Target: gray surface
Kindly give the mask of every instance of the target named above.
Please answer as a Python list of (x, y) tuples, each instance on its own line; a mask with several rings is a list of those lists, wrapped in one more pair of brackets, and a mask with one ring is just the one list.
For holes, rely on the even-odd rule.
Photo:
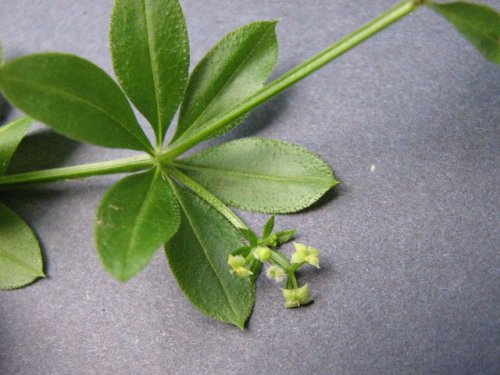
[[(190, 305), (178, 289), (161, 252), (144, 272), (123, 286), (103, 273), (92, 240), (92, 223), (98, 199), (117, 176), (47, 186), (1, 196), (29, 221), (42, 241), (49, 278), (19, 291), (0, 293), (0, 374), (409, 374), (493, 374), (499, 372), (499, 270), (498, 253), (500, 69), (485, 61), (438, 17), (422, 9), (262, 107), (226, 138), (254, 135), (276, 138), (300, 144), (322, 155), (331, 165), (343, 184), (321, 204), (303, 213), (278, 217), (277, 224), (280, 228), (298, 227), (301, 241), (322, 249), (322, 269), (305, 271), (301, 280), (309, 282), (316, 302), (310, 307), (291, 311), (283, 309), (279, 288), (264, 279), (260, 280), (255, 310), (246, 332), (205, 318)], [(223, 33), (252, 20), (282, 18), (278, 29), (281, 51), (276, 77), (392, 5), (394, 1), (207, 0), (183, 0), (195, 62)], [(1, 0), (0, 5), (0, 31), (8, 58), (33, 52), (52, 50), (76, 53), (111, 71), (107, 45), (107, 27), (112, 1), (80, 1)], [(38, 166), (68, 165), (125, 156), (131, 153), (80, 145), (40, 129), (28, 138), (20, 152)], [(243, 213), (244, 219), (256, 229), (264, 222), (265, 216)], [(34, 165), (17, 158), (18, 170)], [(51, 149), (44, 151), (45, 142), (53, 142)]]

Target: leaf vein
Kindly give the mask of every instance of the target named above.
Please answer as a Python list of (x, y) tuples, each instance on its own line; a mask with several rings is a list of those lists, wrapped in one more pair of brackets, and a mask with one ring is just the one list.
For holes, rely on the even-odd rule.
[(230, 297), (226, 287), (223, 282), (213, 263), (209, 257), (206, 251), (204, 243), (194, 224), (192, 219), (189, 214), (186, 208), (182, 199), (178, 196), (177, 192), (173, 189), (178, 198), (178, 200), (192, 229), (195, 236), (203, 251), (204, 256), (207, 260), (210, 265), (212, 270), (215, 275), (218, 282), (224, 292), (224, 296), (228, 302), (230, 306), (235, 318), (239, 317), (237, 313), (233, 304), (234, 303)]
[(281, 176), (274, 176), (251, 172), (246, 172), (231, 170), (227, 169), (196, 165), (190, 165), (178, 162), (173, 164), (182, 169), (188, 170), (201, 171), (205, 170), (219, 172), (223, 174), (233, 175), (239, 177), (251, 179), (260, 179), (281, 182), (311, 183), (319, 184), (323, 185), (326, 181), (322, 179), (319, 179), (311, 177), (303, 177)]
[(241, 61), (233, 72), (225, 82), (220, 87), (215, 93), (207, 104), (203, 110), (191, 123), (185, 131), (185, 134), (189, 134), (192, 131), (199, 126), (198, 121), (207, 112), (214, 101), (217, 97), (223, 90), (233, 79), (242, 68), (245, 62), (249, 60), (254, 51), (258, 48), (261, 43), (267, 36), (267, 32), (262, 35)]
[(63, 97), (65, 96), (71, 100), (80, 102), (85, 104), (99, 112), (103, 114), (110, 119), (115, 123), (119, 125), (119, 127), (124, 129), (127, 133), (131, 135), (138, 141), (148, 149), (150, 149), (150, 145), (144, 143), (137, 135), (132, 132), (123, 124), (110, 113), (101, 107), (98, 106), (84, 98), (74, 95), (66, 91), (62, 90), (52, 87), (45, 86), (42, 84), (32, 81), (28, 81), (23, 79), (10, 76), (7, 80), (23, 83), (29, 85), (35, 86), (43, 91), (44, 90), (51, 91), (58, 94)]
[(148, 12), (146, 4), (146, 1), (143, 1), (143, 9), (146, 26), (146, 37), (148, 42), (147, 44), (149, 61), (151, 66), (151, 71), (155, 93), (156, 109), (158, 124), (157, 133), (158, 143), (161, 138), (163, 131), (163, 127), (160, 110), (160, 92), (159, 83), (157, 75), (156, 65), (153, 64), (154, 59), (152, 53), (152, 45), (154, 45), (153, 35), (150, 30), (151, 29), (150, 20), (148, 16)]
[(128, 259), (130, 259), (131, 251), (136, 246), (131, 246), (137, 242), (136, 238), (137, 238), (138, 224), (142, 219), (142, 217), (148, 205), (147, 203), (153, 191), (155, 178), (156, 178), (159, 172), (155, 171), (149, 187), (147, 192), (142, 202), (138, 212), (133, 222), (133, 227), (128, 243), (127, 251), (125, 255), (124, 261), (124, 265), (126, 265)]
[(0, 257), (3, 257), (7, 259), (13, 263), (15, 263), (36, 275), (40, 275), (40, 273), (35, 269), (28, 265), (24, 262), (11, 254), (1, 249), (0, 250)]

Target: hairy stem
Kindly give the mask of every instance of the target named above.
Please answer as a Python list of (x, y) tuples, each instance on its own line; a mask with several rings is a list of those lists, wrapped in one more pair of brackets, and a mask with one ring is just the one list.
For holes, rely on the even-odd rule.
[(156, 162), (150, 155), (141, 155), (109, 161), (68, 167), (49, 169), (9, 175), (0, 177), (0, 189), (15, 187), (21, 185), (48, 182), (62, 180), (77, 179), (97, 175), (112, 174), (137, 171), (151, 168)]
[(160, 160), (172, 160), (192, 147), (220, 131), (224, 126), (268, 100), (325, 65), (383, 29), (410, 13), (420, 5), (421, 1), (415, 0), (404, 0), (360, 28), (298, 66), (294, 68), (266, 86), (249, 98), (239, 104), (234, 106), (213, 119), (186, 138), (181, 138), (175, 142), (160, 156)]

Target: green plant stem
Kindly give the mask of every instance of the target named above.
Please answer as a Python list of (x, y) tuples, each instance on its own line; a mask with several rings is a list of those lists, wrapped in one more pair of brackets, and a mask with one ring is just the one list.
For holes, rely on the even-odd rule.
[(291, 282), (292, 288), (295, 289), (299, 288), (299, 285), (296, 276), (294, 272), (290, 272), (289, 274), (288, 272), (288, 278)]
[(225, 205), (225, 204), (199, 184), (174, 167), (169, 167), (166, 172), (173, 177), (204, 199), (208, 203), (222, 214), (228, 220), (237, 228), (242, 229), (249, 229), (241, 219)]
[(271, 261), (282, 268), (288, 273), (290, 265), (287, 258), (282, 254), (275, 250), (273, 250), (271, 254)]
[(0, 177), (0, 189), (15, 187), (21, 185), (48, 182), (62, 180), (77, 179), (97, 175), (113, 174), (117, 173), (132, 172), (151, 168), (156, 162), (150, 155), (140, 155), (132, 157), (103, 162), (67, 167), (58, 168), (8, 175)]
[(404, 0), (360, 28), (298, 66), (266, 86), (254, 95), (238, 105), (234, 106), (210, 121), (204, 126), (185, 138), (181, 138), (175, 142), (160, 156), (160, 160), (172, 160), (197, 144), (216, 134), (228, 124), (286, 89), (300, 80), (304, 78), (370, 37), (407, 15), (417, 8), (423, 2), (418, 0)]
[(286, 256), (279, 252), (274, 250), (271, 255), (271, 262), (279, 266), (284, 269), (287, 275), (287, 279), (286, 286), (287, 289), (294, 289), (298, 288), (298, 282), (296, 277), (295, 272), (298, 268), (295, 264), (290, 264)]
[[(254, 95), (243, 102), (231, 108), (213, 119), (185, 139), (181, 138), (156, 157), (159, 161), (166, 162), (172, 161), (178, 156), (199, 143), (220, 131), (226, 125), (261, 104), (267, 101), (284, 90), (312, 73), (388, 26), (407, 15), (424, 2), (421, 0), (404, 0), (388, 10), (381, 15), (290, 71), (263, 88)], [(89, 177), (88, 176), (138, 171), (149, 168), (155, 164), (155, 160), (149, 156), (140, 156), (112, 161), (61, 168), (30, 172), (0, 177), (0, 189), (19, 185)]]
[(304, 262), (300, 262), (302, 263), (294, 263), (290, 265), (289, 270), (290, 272), (294, 272), (298, 270), (300, 268), (306, 263)]

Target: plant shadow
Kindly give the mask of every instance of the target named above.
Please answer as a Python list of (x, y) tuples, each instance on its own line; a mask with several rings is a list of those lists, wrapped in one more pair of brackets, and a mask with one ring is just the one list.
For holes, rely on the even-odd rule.
[(80, 145), (80, 143), (60, 135), (49, 129), (43, 129), (43, 130), (27, 135), (20, 144), (12, 158), (9, 168), (9, 173), (19, 173), (33, 170), (51, 168), (61, 166), (64, 162)]
[[(74, 141), (60, 135), (48, 129), (43, 129), (32, 133), (28, 134), (22, 141), (13, 156), (9, 168), (9, 174), (25, 172), (24, 171), (58, 167), (63, 164), (79, 146), (79, 142)], [(0, 201), (16, 212), (22, 219), (27, 221), (37, 237), (43, 255), (44, 263), (44, 272), (49, 276), (49, 263), (46, 255), (44, 243), (33, 226), (29, 222), (34, 210), (39, 214), (44, 212), (35, 207), (40, 200), (45, 201), (58, 198), (64, 190), (35, 186), (18, 187), (14, 190), (4, 190), (0, 191)], [(41, 220), (38, 216), (36, 220)]]
[(0, 126), (4, 124), (6, 121), (8, 116), (11, 111), (12, 108), (8, 102), (3, 96), (0, 92)]
[[(49, 186), (33, 185), (20, 186), (14, 190), (0, 190), (0, 202), (4, 204), (11, 209), (24, 220), (34, 233), (41, 249), (43, 261), (43, 269), (47, 279), (51, 279), (50, 266), (50, 259), (46, 251), (47, 246), (44, 239), (37, 230), (39, 224), (45, 220), (46, 213), (50, 213), (50, 207), (56, 205), (63, 199), (80, 195), (85, 196), (92, 194), (102, 194), (109, 184), (91, 181), (92, 183), (73, 185), (70, 188), (63, 182), (54, 183)], [(24, 287), (27, 287), (41, 280), (38, 279)]]
[(252, 112), (234, 129), (229, 132), (223, 137), (224, 141), (229, 141), (246, 137), (254, 136), (264, 129), (276, 122), (285, 111), (287, 108), (293, 94), (293, 89), (288, 89), (288, 90), (280, 94), (269, 102), (263, 104)]
[[(227, 142), (246, 137), (257, 136), (261, 131), (274, 123), (278, 120), (288, 107), (289, 103), (293, 100), (294, 91), (294, 87), (292, 86), (267, 102), (262, 104), (250, 112), (239, 124), (229, 131), (221, 136), (211, 139), (202, 145), (201, 148), (210, 147), (223, 142)], [(281, 72), (277, 72), (272, 76), (279, 76)], [(195, 151), (200, 149), (199, 145), (195, 150)]]

